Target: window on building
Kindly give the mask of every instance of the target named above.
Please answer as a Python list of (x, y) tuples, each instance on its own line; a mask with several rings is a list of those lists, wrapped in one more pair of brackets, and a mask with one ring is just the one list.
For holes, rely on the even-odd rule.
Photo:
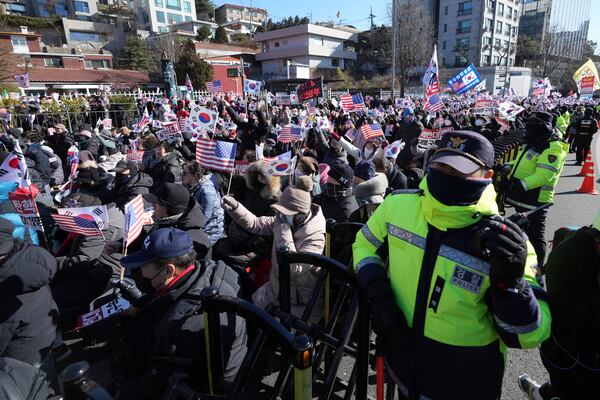
[(228, 68), (227, 71), (227, 77), (232, 78), (238, 77), (239, 76), (239, 72), (238, 68)]
[(89, 42), (102, 42), (101, 36), (100, 34), (95, 32), (75, 31), (71, 30), (73, 31), (70, 31), (70, 39), (74, 41)]
[(490, 63), (490, 56), (488, 55), (484, 55), (483, 57), (483, 61), (484, 65), (489, 65)]
[(491, 43), (491, 37), (488, 37), (484, 36), (482, 40), (483, 45), (490, 45)]
[(503, 23), (500, 21), (496, 21), (496, 32), (498, 33), (502, 33), (502, 31)]
[(19, 36), (13, 36), (12, 35), (11, 40), (13, 47), (27, 47), (27, 42), (25, 37)]
[(183, 11), (186, 12), (191, 13), (191, 3), (188, 1), (183, 1)]
[(159, 27), (158, 28), (159, 33), (164, 33), (168, 32), (168, 31), (167, 27), (161, 26)]
[(442, 49), (445, 50), (446, 50), (446, 41), (443, 41), (442, 44)]
[(167, 16), (168, 20), (168, 24), (174, 24), (181, 23), (183, 20), (182, 16), (179, 14), (168, 13)]
[(510, 24), (506, 24), (506, 29), (505, 34), (510, 36), (512, 34), (512, 30), (513, 28)]
[(501, 46), (501, 40), (499, 39), (495, 39), (495, 41), (494, 45), (497, 46)]
[(158, 7), (162, 7), (160, 8), (164, 7), (163, 0), (155, 0), (155, 6)]
[(164, 12), (160, 11), (156, 11), (156, 16), (157, 22), (161, 23), (165, 23), (165, 16)]
[(447, 31), (447, 24), (444, 24), (444, 27), (443, 30), (445, 34)]
[(107, 69), (110, 67), (109, 62), (108, 60), (87, 60), (86, 58), (85, 63), (85, 67), (89, 69)]
[(462, 49), (469, 49), (470, 47), (470, 38), (461, 38), (456, 40), (456, 47)]
[(446, 15), (447, 17), (448, 13), (448, 6), (445, 6), (444, 11), (444, 15)]
[(513, 12), (513, 8), (509, 6), (507, 6), (507, 15), (510, 19), (512, 16)]
[(486, 23), (485, 27), (490, 31), (494, 30), (493, 29), (493, 19), (486, 19)]
[(89, 5), (87, 2), (83, 1), (74, 1), (74, 7), (76, 12), (83, 12), (88, 13), (90, 12)]
[(502, 3), (498, 3), (498, 15), (503, 15), (504, 11), (504, 4)]
[(166, 0), (166, 7), (173, 10), (179, 10), (181, 9), (181, 5), (180, 0)]
[(276, 48), (280, 47), (280, 43), (278, 42), (274, 42), (274, 47)]
[(333, 67), (339, 67), (340, 65), (340, 60), (336, 58), (333, 58), (331, 61), (332, 68)]
[(44, 65), (47, 67), (51, 67), (58, 68), (62, 67), (62, 59), (58, 58), (44, 58)]
[(498, 56), (494, 56), (493, 59), (494, 65), (498, 65), (500, 61), (500, 57)]
[(492, 11), (494, 10), (495, 6), (495, 1), (493, 0), (488, 0), (487, 3), (487, 8)]
[(184, 20), (187, 22), (188, 22), (192, 21), (192, 17), (190, 16), (184, 16)]
[(463, 20), (458, 22), (457, 34), (458, 33), (469, 33), (471, 30), (471, 20), (469, 19), (467, 20)]
[(505, 48), (508, 48), (509, 44), (509, 41), (507, 40), (505, 40), (503, 44)]
[(473, 6), (472, 5), (472, 1), (465, 1), (467, 2), (463, 2), (459, 3), (458, 12), (458, 16), (464, 15), (468, 15), (472, 13)]

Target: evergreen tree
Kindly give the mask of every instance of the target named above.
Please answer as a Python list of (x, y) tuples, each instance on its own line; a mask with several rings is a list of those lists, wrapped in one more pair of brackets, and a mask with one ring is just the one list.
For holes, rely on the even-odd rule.
[(195, 0), (196, 15), (198, 20), (208, 21), (213, 19), (214, 15), (215, 6), (212, 0)]
[(139, 35), (137, 35), (128, 37), (125, 45), (120, 55), (117, 59), (117, 65), (119, 68), (135, 70), (146, 72), (156, 70), (151, 60), (149, 47), (144, 39)]
[(189, 75), (191, 81), (194, 88), (201, 90), (205, 90), (205, 82), (210, 81), (213, 79), (212, 67), (201, 58), (195, 51), (193, 47), (193, 43), (188, 43), (186, 47), (177, 61), (174, 65), (174, 67), (177, 77), (178, 85), (185, 85), (186, 75)]
[(198, 30), (195, 39), (199, 41), (204, 41), (210, 37), (211, 33), (211, 31), (209, 27), (205, 25), (202, 25)]
[(223, 26), (219, 26), (216, 31), (215, 34), (214, 42), (217, 43), (225, 44), (229, 43), (229, 41), (226, 30)]

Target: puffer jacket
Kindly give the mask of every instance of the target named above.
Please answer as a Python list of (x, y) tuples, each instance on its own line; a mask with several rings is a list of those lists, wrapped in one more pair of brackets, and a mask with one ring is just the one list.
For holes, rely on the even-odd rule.
[(16, 246), (16, 251), (0, 264), (0, 356), (9, 357), (35, 365), (40, 363), (48, 353), (56, 336), (56, 329), (58, 318), (58, 309), (53, 299), (48, 285), (56, 272), (56, 259), (43, 248), (22, 242), (20, 249)]
[(182, 184), (182, 164), (180, 160), (183, 159), (177, 151), (172, 151), (166, 155), (163, 159), (157, 161), (149, 171), (148, 169), (148, 174), (152, 177), (154, 185), (153, 190), (154, 190), (163, 183), (171, 183)]
[(111, 169), (115, 168), (117, 163), (122, 160), (123, 160), (127, 159), (125, 155), (119, 152), (117, 152), (107, 156), (102, 161), (98, 163), (98, 167), (102, 169), (107, 173), (111, 175), (115, 176), (116, 172), (110, 172)]
[[(308, 221), (304, 225), (292, 228), (277, 216), (269, 216), (257, 217), (246, 209), (242, 204), (238, 204), (237, 208), (229, 212), (233, 219), (245, 229), (252, 233), (260, 235), (272, 235), (274, 239), (271, 254), (271, 268), (269, 281), (258, 289), (252, 297), (253, 303), (262, 308), (266, 308), (269, 304), (278, 302), (279, 290), (279, 269), (276, 252), (279, 247), (286, 247), (293, 252), (306, 252), (320, 254), (324, 251), (325, 243), (325, 231), (326, 227), (325, 218), (319, 206), (314, 203), (311, 207), (311, 214)], [(297, 316), (301, 316), (305, 306), (308, 301), (313, 290), (318, 276), (318, 268), (304, 264), (293, 264), (291, 268), (291, 296), (292, 312)], [(315, 308), (311, 317), (312, 322), (318, 321), (322, 307), (320, 302)]]
[(64, 178), (63, 165), (62, 160), (55, 153), (53, 149), (48, 146), (42, 145), (42, 148), (45, 154), (49, 156), (49, 161), (51, 166), (51, 170), (50, 183), (53, 185), (58, 185), (64, 182)]
[(0, 217), (9, 220), (15, 227), (13, 234), (13, 238), (22, 240), (26, 242), (30, 242), (35, 245), (39, 245), (38, 235), (36, 231), (27, 227), (17, 213), (11, 201), (9, 201), (8, 194), (9, 192), (13, 192), (17, 189), (18, 185), (16, 182), (0, 182)]
[(116, 177), (114, 186), (111, 192), (109, 200), (114, 202), (122, 211), (126, 203), (134, 199), (137, 195), (149, 193), (153, 185), (153, 180), (148, 174), (138, 171), (125, 178), (120, 175)]
[(0, 400), (41, 400), (53, 398), (54, 392), (49, 386), (45, 373), (39, 369), (27, 363), (7, 357), (0, 357)]
[[(28, 145), (24, 153), (25, 157), (33, 162), (33, 164), (28, 163), (28, 167), (32, 166), (39, 175), (39, 182), (34, 181), (34, 183), (48, 184), (52, 175), (52, 167), (50, 162), (50, 158), (44, 151), (40, 143), (36, 143), (34, 144)], [(34, 179), (34, 175), (31, 176), (32, 180)]]
[(190, 190), (192, 197), (196, 199), (203, 212), (205, 219), (204, 231), (213, 244), (224, 235), (224, 212), (221, 206), (221, 199), (211, 179), (211, 175), (205, 175), (197, 185)]
[(352, 213), (349, 218), (350, 222), (357, 222), (366, 223), (379, 204), (383, 203), (388, 184), (387, 177), (381, 173), (377, 173), (374, 177), (366, 181), (360, 183), (354, 186), (353, 191), (354, 195), (359, 206), (359, 208)]

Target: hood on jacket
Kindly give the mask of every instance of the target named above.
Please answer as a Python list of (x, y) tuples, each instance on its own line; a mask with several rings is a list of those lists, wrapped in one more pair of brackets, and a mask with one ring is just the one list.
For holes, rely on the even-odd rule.
[(44, 249), (40, 247), (24, 243), (22, 248), (2, 263), (0, 265), (0, 297), (7, 297), (35, 291), (49, 284), (56, 272), (57, 266), (56, 259)]
[(496, 201), (496, 193), (492, 183), (487, 186), (477, 203), (465, 206), (451, 206), (445, 205), (435, 199), (429, 191), (427, 184), (427, 180), (423, 179), (418, 187), (423, 191), (422, 201), (421, 202), (423, 213), (428, 223), (440, 230), (455, 229), (463, 228), (479, 221), (484, 216), (499, 214), (499, 210)]
[(383, 202), (386, 191), (389, 185), (386, 175), (381, 173), (377, 173), (374, 177), (358, 184), (353, 187), (353, 193), (359, 205), (370, 204), (379, 204)]
[[(266, 199), (280, 196), (281, 184), (280, 178), (269, 175), (264, 165), (263, 161), (259, 160), (249, 165), (244, 177), (248, 189), (255, 190), (260, 189), (260, 196)], [(266, 179), (269, 182), (264, 186), (258, 179), (259, 175)]]

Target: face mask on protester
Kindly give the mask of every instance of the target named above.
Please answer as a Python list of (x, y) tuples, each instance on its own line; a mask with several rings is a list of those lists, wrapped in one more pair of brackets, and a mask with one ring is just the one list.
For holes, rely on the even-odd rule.
[(476, 119), (475, 124), (475, 126), (480, 127), (484, 126), (485, 125), (485, 121), (481, 119)]
[(451, 120), (447, 119), (444, 120), (444, 125), (447, 126), (451, 126), (452, 124)]
[(143, 276), (142, 272), (142, 268), (137, 268), (132, 271), (132, 278), (136, 284), (138, 288), (142, 293), (149, 294), (155, 293), (157, 289), (152, 285), (152, 281), (163, 271), (159, 270), (152, 278), (147, 278)]
[(465, 178), (444, 173), (434, 169), (429, 169), (427, 176), (426, 175), (428, 189), (432, 196), (442, 204), (450, 206), (463, 206), (475, 204), (480, 198), (486, 188), (493, 181), (490, 179), (485, 179)]

